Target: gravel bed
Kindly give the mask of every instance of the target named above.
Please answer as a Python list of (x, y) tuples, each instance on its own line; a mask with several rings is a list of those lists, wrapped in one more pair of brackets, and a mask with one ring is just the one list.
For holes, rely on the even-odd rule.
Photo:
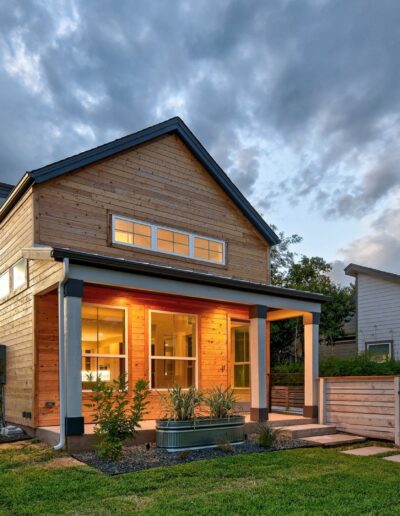
[(286, 439), (280, 438), (272, 448), (265, 449), (259, 446), (255, 440), (249, 439), (240, 444), (234, 445), (225, 450), (218, 448), (205, 448), (197, 450), (187, 450), (179, 452), (169, 452), (164, 449), (158, 448), (153, 443), (150, 447), (145, 445), (132, 446), (124, 448), (122, 457), (117, 461), (101, 460), (95, 451), (76, 453), (73, 457), (97, 469), (106, 474), (113, 475), (165, 466), (189, 463), (193, 461), (210, 459), (222, 457), (253, 453), (258, 453), (282, 450), (303, 447), (310, 447), (312, 445), (303, 441)]
[(4, 443), (4, 444), (9, 443), (13, 443), (21, 441), (33, 439), (31, 437), (27, 435), (21, 436), (16, 436), (12, 437), (4, 436), (0, 435), (0, 445)]

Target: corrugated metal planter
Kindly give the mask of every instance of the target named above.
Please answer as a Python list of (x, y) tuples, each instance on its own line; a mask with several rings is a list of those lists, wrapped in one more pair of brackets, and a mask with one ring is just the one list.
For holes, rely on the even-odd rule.
[(194, 420), (185, 421), (161, 420), (156, 420), (156, 434), (157, 446), (170, 450), (186, 448), (217, 445), (220, 441), (233, 443), (244, 441), (244, 426), (245, 420), (244, 416), (231, 416), (233, 417), (219, 419), (201, 418)]

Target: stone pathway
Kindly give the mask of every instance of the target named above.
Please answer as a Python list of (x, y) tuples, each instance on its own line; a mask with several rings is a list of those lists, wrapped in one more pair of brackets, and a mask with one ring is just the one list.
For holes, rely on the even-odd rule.
[(359, 456), (372, 456), (377, 455), (383, 453), (387, 453), (393, 451), (393, 448), (378, 446), (369, 446), (365, 447), (357, 448), (340, 452), (348, 455)]
[(302, 440), (307, 442), (326, 447), (330, 447), (344, 445), (353, 444), (365, 441), (366, 439), (363, 437), (346, 434), (336, 433), (337, 434), (324, 435), (309, 437), (303, 437)]
[(383, 460), (385, 460), (393, 462), (399, 462), (400, 464), (400, 455), (390, 455), (392, 456), (384, 457), (383, 456)]

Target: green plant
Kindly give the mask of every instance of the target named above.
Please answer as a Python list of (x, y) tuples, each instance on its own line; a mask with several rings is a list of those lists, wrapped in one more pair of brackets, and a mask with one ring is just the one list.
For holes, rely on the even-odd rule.
[(99, 444), (96, 446), (100, 457), (114, 460), (119, 458), (122, 452), (122, 444), (126, 439), (135, 437), (137, 428), (140, 428), (140, 423), (145, 413), (145, 409), (148, 403), (146, 399), (149, 393), (148, 382), (140, 378), (136, 383), (133, 390), (133, 398), (131, 399), (129, 395), (126, 375), (122, 374), (118, 379), (110, 383), (106, 383), (98, 377), (93, 387), (93, 399), (94, 415), (93, 419), (95, 426), (95, 433), (99, 439)]
[(270, 424), (267, 423), (263, 424), (259, 423), (257, 431), (257, 441), (260, 446), (264, 448), (271, 448), (276, 442), (280, 438), (281, 430), (277, 428), (273, 428)]
[(217, 442), (217, 445), (218, 449), (225, 453), (233, 453), (234, 450), (232, 445), (229, 441), (225, 440), (221, 440)]
[(182, 421), (187, 420), (194, 420), (204, 399), (203, 394), (192, 385), (188, 389), (184, 389), (177, 385), (176, 385), (169, 389), (166, 395), (161, 395), (167, 419)]
[(383, 362), (376, 362), (370, 353), (362, 353), (349, 358), (329, 357), (320, 361), (320, 376), (373, 376), (396, 375), (400, 375), (400, 361), (389, 359)]
[(189, 457), (190, 453), (190, 451), (188, 450), (183, 450), (177, 453), (178, 460), (185, 460)]
[(230, 387), (223, 389), (220, 385), (210, 390), (207, 394), (204, 401), (208, 408), (209, 409), (210, 417), (215, 418), (225, 418), (231, 416), (236, 405), (237, 401), (233, 391)]

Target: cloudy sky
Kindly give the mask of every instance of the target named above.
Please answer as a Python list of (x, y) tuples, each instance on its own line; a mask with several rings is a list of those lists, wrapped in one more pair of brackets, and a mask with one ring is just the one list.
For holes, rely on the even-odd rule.
[(267, 220), (288, 234), (297, 233), (304, 237), (298, 251), (334, 262), (337, 272), (351, 261), (400, 273), (400, 29), (400, 2), (396, 0), (204, 0), (200, 1), (112, 0), (0, 0), (0, 181), (15, 183), (22, 173), (179, 114)]

